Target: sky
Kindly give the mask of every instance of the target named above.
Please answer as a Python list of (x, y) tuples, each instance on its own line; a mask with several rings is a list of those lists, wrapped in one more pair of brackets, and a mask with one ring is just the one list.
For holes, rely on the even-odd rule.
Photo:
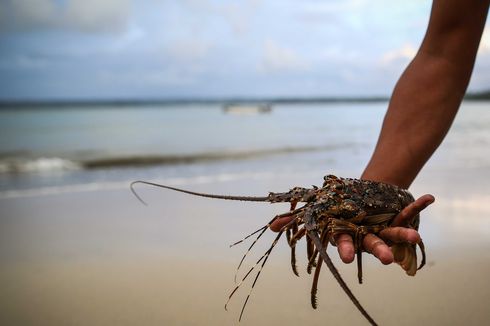
[[(431, 1), (419, 0), (220, 0), (0, 0), (0, 100), (105, 99), (223, 98), (236, 97), (380, 96), (388, 96), (402, 71), (413, 57), (424, 35), (430, 12)], [(490, 89), (490, 29), (487, 23), (469, 90), (476, 91)]]

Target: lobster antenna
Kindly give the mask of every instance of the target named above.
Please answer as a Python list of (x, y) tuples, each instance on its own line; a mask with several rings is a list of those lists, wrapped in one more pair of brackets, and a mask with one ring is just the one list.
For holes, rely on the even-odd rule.
[(134, 185), (139, 183), (148, 185), (167, 189), (184, 193), (197, 196), (216, 199), (218, 199), (244, 201), (265, 202), (269, 201), (269, 197), (240, 196), (219, 195), (203, 193), (196, 192), (178, 188), (164, 185), (151, 182), (138, 180), (131, 183), (130, 188), (133, 193), (139, 201), (146, 205), (148, 204), (138, 195), (134, 189)]

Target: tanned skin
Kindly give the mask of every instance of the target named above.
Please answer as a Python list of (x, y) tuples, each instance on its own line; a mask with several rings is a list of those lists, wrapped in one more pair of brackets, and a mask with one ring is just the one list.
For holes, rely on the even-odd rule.
[[(440, 144), (449, 130), (459, 108), (468, 85), (473, 69), (478, 48), (489, 8), (490, 0), (434, 0), (429, 23), (424, 39), (416, 55), (399, 79), (393, 92), (375, 150), (361, 178), (396, 185), (404, 188), (408, 188), (422, 168)], [(418, 243), (421, 238), (417, 231), (403, 227), (421, 211), (434, 201), (433, 195), (423, 195), (397, 215), (395, 226), (382, 230), (378, 236), (370, 234), (365, 237), (363, 243), (364, 249), (374, 255), (384, 264), (390, 264), (395, 260), (387, 243), (402, 242)], [(344, 233), (335, 239), (340, 257), (345, 264), (354, 261), (355, 252), (352, 238)], [(276, 231), (289, 222), (289, 218), (284, 218), (274, 222), (271, 226), (272, 231)]]

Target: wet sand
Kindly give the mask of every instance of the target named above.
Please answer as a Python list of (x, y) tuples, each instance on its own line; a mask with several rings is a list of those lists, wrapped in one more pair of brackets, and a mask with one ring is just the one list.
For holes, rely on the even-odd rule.
[[(223, 308), (230, 290), (234, 287), (233, 276), (235, 268), (248, 244), (229, 249), (228, 245), (265, 223), (269, 217), (288, 208), (284, 206), (248, 203), (220, 202), (204, 199), (195, 199), (168, 192), (143, 190), (146, 199), (152, 204), (148, 207), (142, 206), (126, 191), (107, 191), (1, 200), (0, 264), (0, 325), (224, 325), (237, 324), (242, 303), (251, 286), (248, 281), (232, 300), (227, 313)], [(398, 266), (382, 266), (365, 255), (364, 285), (356, 284), (356, 265), (342, 265), (335, 259), (342, 274), (363, 305), (381, 325), (444, 325), (453, 324), (478, 325), (490, 323), (490, 279), (490, 248), (487, 198), (477, 189), (480, 196), (448, 189), (439, 183), (431, 189), (427, 186), (415, 185), (414, 192), (421, 195), (420, 188), (435, 193), (439, 201), (424, 214), (421, 229), (427, 247), (428, 265), (414, 277), (407, 277)], [(298, 248), (300, 279), (292, 274), (289, 264), (289, 252), (285, 241), (281, 241), (263, 271), (246, 309), (241, 325), (311, 325), (332, 324), (363, 325), (367, 324), (337, 284), (326, 268), (322, 272), (319, 290), (319, 309), (313, 310), (309, 303), (311, 276), (305, 272), (304, 247)], [(278, 180), (275, 185), (250, 182), (234, 192), (244, 194), (253, 189), (280, 189), (286, 181)], [(274, 236), (269, 233), (258, 245), (246, 266), (250, 266), (267, 248)], [(227, 183), (200, 185), (195, 190), (234, 190)], [(424, 180), (430, 181), (431, 175), (426, 173)]]

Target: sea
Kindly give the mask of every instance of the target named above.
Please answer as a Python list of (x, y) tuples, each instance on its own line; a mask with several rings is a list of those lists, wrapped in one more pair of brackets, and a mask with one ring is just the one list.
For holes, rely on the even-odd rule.
[[(10, 107), (5, 106), (0, 109), (0, 199), (117, 189), (127, 189), (132, 181), (141, 179), (182, 186), (200, 183), (248, 179), (272, 179), (291, 175), (308, 180), (318, 179), (317, 184), (321, 184), (323, 175), (330, 174), (358, 177), (367, 163), (375, 145), (387, 106), (387, 102), (376, 102), (275, 104), (269, 111), (252, 110), (226, 110), (222, 104), (138, 104), (121, 106), (115, 104), (85, 105), (78, 103), (52, 107), (31, 105)], [(464, 101), (447, 139), (431, 160), (430, 169), (449, 169), (456, 172), (465, 169), (490, 170), (490, 101)]]

